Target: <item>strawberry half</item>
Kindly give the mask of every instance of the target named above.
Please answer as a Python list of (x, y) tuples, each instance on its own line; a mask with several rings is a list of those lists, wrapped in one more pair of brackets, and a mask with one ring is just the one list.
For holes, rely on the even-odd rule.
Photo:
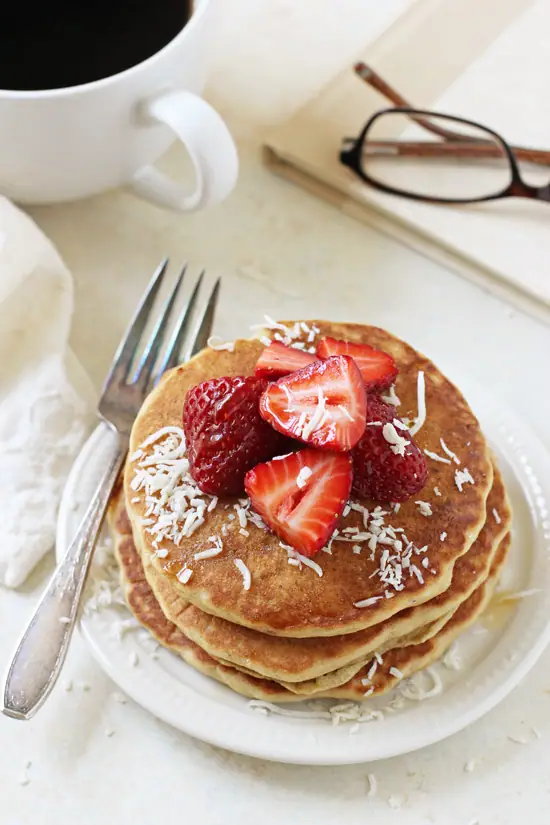
[(245, 479), (245, 488), (254, 508), (270, 528), (285, 542), (304, 555), (311, 557), (327, 544), (349, 497), (352, 480), (352, 464), (350, 456), (337, 453), (323, 452), (312, 449), (303, 449), (293, 454), (258, 465), (247, 473)]
[(269, 380), (273, 380), (298, 370), (303, 367), (317, 360), (316, 356), (299, 349), (287, 346), (277, 341), (273, 341), (269, 346), (264, 349), (257, 362), (255, 369), (255, 375)]
[(393, 357), (387, 353), (365, 344), (353, 343), (339, 340), (329, 337), (325, 337), (318, 343), (317, 354), (322, 359), (337, 355), (347, 355), (353, 358), (358, 366), (368, 392), (387, 389), (395, 381), (398, 371)]
[(359, 441), (365, 430), (366, 412), (366, 392), (360, 371), (352, 358), (345, 356), (337, 356), (322, 360), (316, 361), (268, 386), (260, 400), (260, 414), (275, 430), (312, 446), (342, 452), (348, 451)]
[(262, 393), (268, 385), (265, 380), (252, 376), (244, 377), (238, 376), (217, 378), (203, 382), (189, 390), (185, 399), (183, 411), (183, 427), (187, 444), (191, 474), (202, 491), (215, 496), (240, 494), (243, 490), (245, 473), (260, 462), (293, 448), (290, 443), (270, 427), (259, 415), (258, 404)]
[(421, 491), (426, 483), (428, 475), (428, 469), (426, 457), (416, 444), (408, 431), (397, 417), (395, 408), (373, 394), (368, 401), (367, 424), (364, 435), (351, 453), (354, 466), (353, 488), (361, 496), (380, 502), (402, 502)]

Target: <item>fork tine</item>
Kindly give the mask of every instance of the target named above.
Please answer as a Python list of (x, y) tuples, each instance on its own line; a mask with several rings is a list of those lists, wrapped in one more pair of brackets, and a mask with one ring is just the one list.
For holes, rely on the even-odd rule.
[(193, 336), (191, 350), (189, 357), (192, 357), (205, 347), (211, 334), (220, 290), (221, 278), (218, 277), (212, 290), (206, 306), (198, 323), (196, 331)]
[(189, 321), (197, 301), (200, 288), (205, 274), (204, 269), (199, 276), (186, 304), (181, 312), (161, 363), (153, 378), (152, 384), (156, 385), (162, 376), (167, 370), (177, 366), (180, 361), (180, 352), (182, 342), (188, 331), (188, 327)]
[(168, 324), (188, 265), (184, 264), (174, 287), (164, 306), (164, 308), (152, 332), (134, 376), (133, 383), (139, 387), (146, 388), (148, 385), (160, 350), (165, 337)]
[(165, 258), (155, 272), (128, 328), (118, 347), (112, 366), (109, 372), (104, 385), (104, 392), (114, 380), (121, 382), (128, 377), (134, 355), (139, 344), (166, 271), (169, 258)]

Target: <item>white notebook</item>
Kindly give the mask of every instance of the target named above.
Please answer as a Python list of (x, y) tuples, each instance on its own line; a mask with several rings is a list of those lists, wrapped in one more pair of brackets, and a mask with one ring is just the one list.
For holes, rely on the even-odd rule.
[[(266, 141), (266, 162), (277, 172), (297, 182), (348, 213), (391, 232), (549, 322), (550, 318), (550, 204), (514, 199), (473, 206), (447, 207), (424, 204), (386, 195), (364, 185), (337, 161), (342, 136), (356, 135), (371, 113), (389, 104), (356, 77), (351, 66)], [(511, 143), (550, 149), (550, 96), (547, 89), (550, 76), (550, 0), (420, 0), (360, 56), (416, 106), (462, 116), (483, 123), (500, 133)]]

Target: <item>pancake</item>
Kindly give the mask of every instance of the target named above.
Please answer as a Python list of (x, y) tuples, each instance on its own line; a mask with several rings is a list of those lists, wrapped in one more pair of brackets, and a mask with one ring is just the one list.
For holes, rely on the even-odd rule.
[[(427, 602), (449, 588), (455, 562), (468, 551), (484, 524), (486, 499), (492, 484), (493, 470), (488, 449), (476, 419), (461, 394), (428, 359), (384, 330), (359, 325), (307, 322), (305, 329), (319, 328), (317, 338), (326, 334), (342, 339), (369, 343), (393, 354), (400, 371), (394, 390), (401, 400), (399, 415), (411, 418), (417, 414), (418, 374), (425, 374), (427, 418), (415, 438), (420, 448), (442, 456), (449, 464), (429, 459), (430, 479), (417, 498), (430, 505), (433, 514), (427, 518), (413, 499), (403, 503), (397, 513), (391, 507), (379, 508), (371, 501), (354, 499), (353, 504), (370, 512), (353, 510), (337, 525), (340, 530), (383, 530), (387, 541), (390, 529), (403, 531), (408, 543), (392, 544), (391, 563), (382, 571), (385, 545), (379, 543), (373, 552), (365, 547), (358, 556), (352, 552), (353, 539), (332, 541), (332, 554), (321, 552), (314, 557), (322, 576), (310, 569), (289, 565), (288, 553), (275, 535), (248, 520), (244, 529), (234, 518), (236, 506), (242, 519), (244, 510), (235, 499), (217, 502), (199, 492), (183, 468), (181, 417), (186, 391), (203, 380), (224, 375), (251, 374), (264, 345), (256, 340), (236, 341), (232, 352), (204, 350), (189, 362), (168, 373), (146, 401), (134, 424), (125, 476), (126, 506), (140, 554), (150, 556), (156, 573), (176, 591), (202, 611), (269, 634), (294, 637), (338, 636), (372, 627), (410, 607)], [(212, 540), (222, 541), (224, 551), (213, 558), (194, 559), (196, 553), (212, 547)], [(251, 574), (251, 587), (246, 591), (236, 560), (241, 560)], [(460, 466), (445, 457), (439, 438), (457, 455)], [(186, 567), (192, 569), (192, 577), (184, 584), (176, 576)], [(158, 462), (159, 445), (171, 450), (167, 461)], [(204, 522), (191, 532), (189, 524), (201, 511)], [(184, 493), (204, 504), (182, 505)], [(302, 345), (311, 346), (310, 335), (302, 332)], [(353, 605), (372, 599), (363, 609)], [(457, 472), (464, 483), (457, 486)]]
[[(149, 630), (159, 643), (175, 652), (194, 668), (231, 688), (245, 697), (283, 703), (299, 701), (304, 698), (273, 680), (259, 678), (217, 660), (188, 638), (165, 617), (145, 577), (142, 563), (130, 535), (121, 533), (115, 545), (115, 552), (120, 565), (122, 587), (130, 609), (139, 622)], [(489, 576), (459, 607), (452, 616), (432, 638), (420, 644), (394, 648), (386, 653), (369, 682), (365, 684), (375, 660), (370, 661), (345, 684), (316, 694), (314, 698), (340, 698), (362, 701), (372, 685), (372, 696), (380, 695), (390, 690), (402, 679), (415, 673), (440, 658), (452, 642), (476, 620), (488, 604), (510, 548), (509, 532), (501, 543), (491, 566)]]
[[(509, 553), (512, 538), (508, 532), (498, 549), (488, 577), (456, 611), (440, 632), (420, 645), (402, 648), (395, 648), (386, 654), (381, 665), (371, 679), (371, 683), (374, 688), (373, 696), (380, 695), (389, 691), (402, 679), (410, 676), (441, 658), (450, 645), (476, 621), (486, 608), (490, 601)], [(370, 663), (345, 684), (331, 692), (331, 698), (361, 699), (366, 689), (362, 680), (366, 678), (372, 663)], [(390, 673), (390, 669), (397, 669), (403, 676)]]
[[(488, 575), (492, 559), (503, 536), (509, 530), (511, 515), (501, 475), (495, 464), (493, 486), (487, 502), (487, 509), (491, 515), (470, 550), (456, 562), (450, 588), (429, 602), (410, 608), (374, 627), (337, 637), (295, 638), (269, 636), (205, 613), (181, 597), (145, 558), (145, 575), (166, 617), (214, 658), (250, 673), (279, 681), (291, 690), (304, 693), (316, 692), (346, 681), (377, 651), (381, 653), (395, 645), (418, 644), (438, 631), (456, 609)], [(125, 511), (122, 490), (112, 500), (110, 511), (110, 524), (116, 542), (131, 534), (131, 527)], [(493, 508), (500, 514), (500, 524), (492, 516)]]

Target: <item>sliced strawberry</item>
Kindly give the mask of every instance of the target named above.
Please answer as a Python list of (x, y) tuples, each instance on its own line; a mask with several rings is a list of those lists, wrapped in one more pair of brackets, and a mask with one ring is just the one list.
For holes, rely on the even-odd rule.
[(245, 488), (254, 508), (270, 528), (285, 542), (304, 555), (311, 557), (327, 543), (348, 500), (352, 481), (352, 463), (349, 455), (319, 451), (309, 448), (256, 466), (245, 475)]
[(325, 337), (318, 343), (317, 354), (321, 359), (336, 355), (347, 355), (352, 357), (358, 366), (364, 381), (367, 391), (373, 391), (387, 389), (395, 381), (398, 371), (393, 357), (387, 353), (365, 344), (353, 343), (339, 340), (329, 337)]
[(270, 380), (276, 379), (293, 372), (317, 360), (315, 356), (302, 350), (287, 346), (275, 340), (267, 347), (263, 351), (259, 358), (255, 368), (255, 375)]
[(342, 452), (349, 451), (360, 439), (366, 427), (366, 392), (359, 369), (352, 358), (345, 356), (337, 356), (322, 360), (316, 361), (268, 386), (260, 400), (260, 415), (278, 431), (312, 446)]

